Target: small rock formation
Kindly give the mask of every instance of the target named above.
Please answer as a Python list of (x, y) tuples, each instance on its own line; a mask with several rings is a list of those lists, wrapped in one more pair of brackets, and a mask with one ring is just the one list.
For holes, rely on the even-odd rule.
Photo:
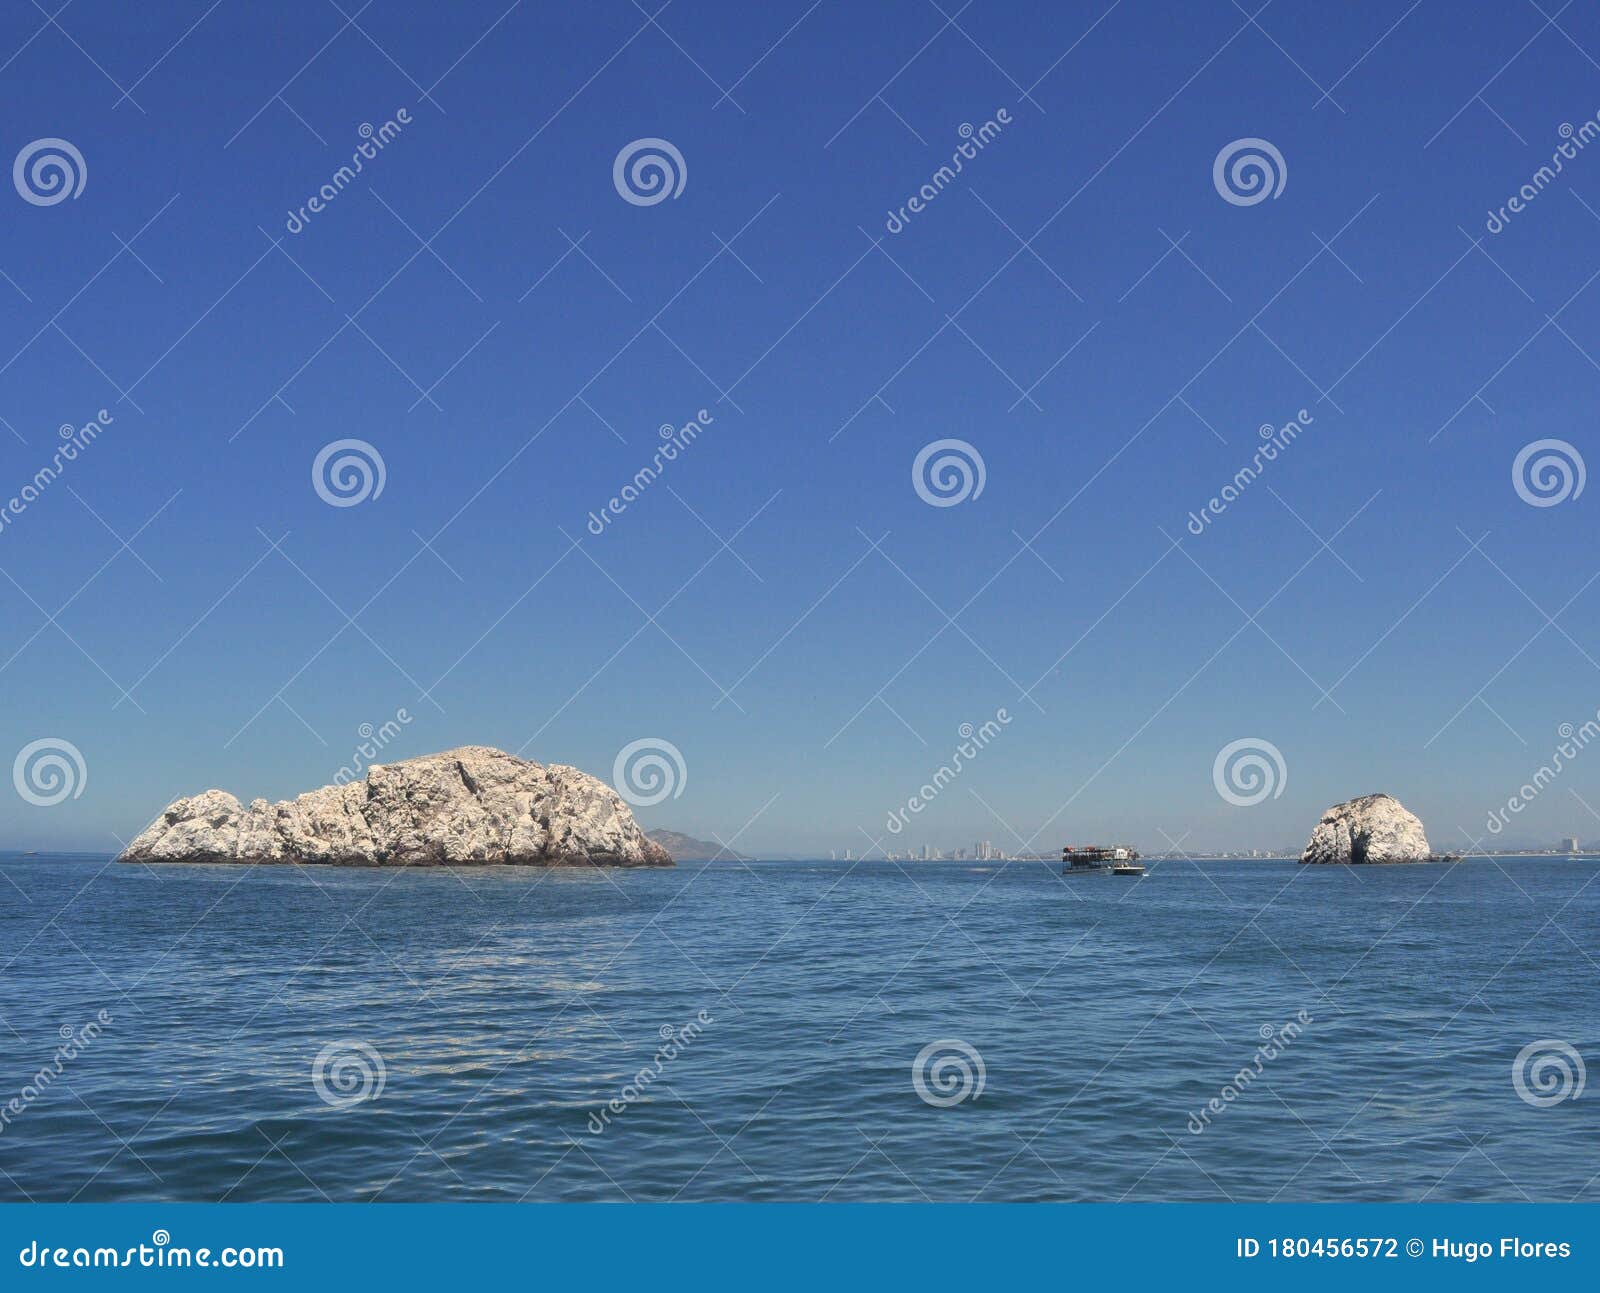
[(470, 746), (368, 768), (365, 780), (327, 786), (275, 804), (258, 798), (245, 807), (231, 794), (214, 789), (175, 801), (117, 857), (120, 862), (275, 863), (400, 866), (498, 864), (545, 866), (671, 866), (671, 854), (644, 835), (621, 797), (603, 782), (570, 766), (535, 764), (490, 747)]
[(1388, 794), (1372, 794), (1334, 805), (1323, 814), (1300, 858), (1301, 864), (1349, 864), (1427, 862), (1432, 855), (1421, 821)]

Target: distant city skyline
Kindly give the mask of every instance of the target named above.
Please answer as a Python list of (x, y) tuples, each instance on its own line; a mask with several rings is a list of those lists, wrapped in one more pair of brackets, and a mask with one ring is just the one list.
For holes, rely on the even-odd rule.
[[(1055, 862), (1061, 860), (1060, 851), (1013, 853), (991, 847), (989, 852), (981, 854), (979, 847), (923, 845), (906, 850), (882, 849), (864, 853), (853, 849), (829, 850), (828, 859), (838, 861), (1010, 861)], [(1436, 844), (1439, 852), (1463, 855), (1600, 853), (1600, 837), (1587, 845), (1576, 837), (1563, 837), (1554, 842), (1522, 841), (1478, 845), (1448, 840)], [(1297, 857), (1302, 851), (1302, 844), (1277, 848), (1159, 849), (1134, 849), (1145, 859), (1164, 859), (1190, 857), (1209, 859), (1223, 858), (1254, 859)], [(810, 857), (805, 853), (781, 852), (768, 856), (777, 859)]]

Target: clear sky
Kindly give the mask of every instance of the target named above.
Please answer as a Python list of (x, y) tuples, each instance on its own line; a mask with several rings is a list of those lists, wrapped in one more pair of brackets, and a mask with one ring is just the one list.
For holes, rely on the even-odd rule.
[[(0, 528), (0, 728), (7, 762), (35, 741), (70, 742), (87, 768), (77, 794), (49, 807), (0, 795), (0, 845), (115, 850), (171, 798), (209, 786), (276, 799), (325, 783), (354, 757), (362, 726), (411, 715), (383, 758), (481, 742), (610, 777), (621, 748), (651, 738), (682, 752), (681, 792), (638, 816), (754, 852), (1127, 838), (1148, 849), (1298, 846), (1328, 803), (1384, 789), (1421, 814), (1435, 842), (1486, 837), (1486, 821), (1600, 705), (1595, 488), (1533, 507), (1512, 480), (1522, 447), (1553, 438), (1600, 466), (1600, 149), (1580, 128), (1600, 111), (1600, 13), (1583, 4), (1092, 0), (1088, 3), (602, 3), (174, 0), (158, 5), (9, 3), (0, 19), (0, 162), (62, 139), (83, 159), (77, 196), (0, 185), (0, 495), (15, 497), (102, 408), (105, 429)], [(1506, 828), (1505, 838), (1600, 837), (1600, 748), (1579, 754)], [(366, 440), (383, 460), (383, 490), (355, 506), (330, 506), (312, 485), (318, 452), (342, 439)], [(953, 506), (929, 506), (912, 484), (918, 451), (944, 438), (966, 441), (983, 461), (983, 489)], [(1218, 792), (1213, 761), (1236, 740), (1271, 743), (1287, 772), (1264, 802), (1241, 806)], [(668, 140), (682, 160), (676, 197), (622, 196), (613, 163), (639, 139)], [(1213, 164), (1237, 140), (1273, 147), (1281, 192), (1223, 197)], [(999, 709), (1012, 720), (895, 837), (885, 823)], [(588, 522), (702, 408), (705, 429), (604, 526)], [(1300, 409), (1310, 420), (1221, 513), (1190, 522)], [(344, 179), (367, 125), (387, 140)], [(1571, 126), (1570, 159), (1540, 178)]]

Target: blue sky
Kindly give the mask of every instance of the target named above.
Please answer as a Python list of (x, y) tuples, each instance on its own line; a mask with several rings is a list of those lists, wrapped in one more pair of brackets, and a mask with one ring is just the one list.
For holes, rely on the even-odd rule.
[[(1592, 458), (1600, 363), (1600, 146), (1576, 154), (1494, 235), (1484, 225), (1600, 106), (1600, 14), (1528, 4), (1115, 3), (652, 6), (296, 0), (266, 10), (195, 0), (142, 9), (78, 0), (58, 15), (17, 3), (0, 19), (0, 154), (66, 139), (87, 171), (78, 197), (39, 205), (7, 187), (0, 202), (0, 494), (15, 495), (56, 452), (59, 426), (113, 416), (96, 442), (0, 530), (0, 754), (48, 737), (82, 752), (82, 793), (49, 807), (0, 796), (0, 837), (9, 847), (114, 849), (172, 797), (211, 785), (276, 799), (325, 782), (352, 757), (361, 725), (412, 714), (387, 758), (482, 742), (611, 777), (617, 751), (644, 737), (672, 742), (688, 769), (680, 794), (639, 817), (759, 852), (1129, 838), (1148, 848), (1297, 845), (1329, 802), (1383, 788), (1420, 813), (1436, 840), (1467, 840), (1600, 704), (1593, 491), (1531, 507), (1512, 485), (1517, 452), (1545, 438)], [(1520, 815), (1507, 838), (1600, 837), (1600, 753), (1585, 754)], [(311, 485), (318, 450), (349, 437), (370, 442), (384, 460), (384, 491), (355, 506), (329, 507)], [(930, 507), (912, 486), (918, 450), (954, 437), (983, 459), (984, 491), (954, 506)], [(613, 186), (613, 160), (638, 138), (667, 139), (684, 159), (680, 195), (640, 206)], [(1236, 139), (1267, 139), (1284, 161), (1279, 196), (1244, 206), (1218, 192), (1212, 162)], [(1287, 772), (1276, 796), (1242, 807), (1216, 790), (1216, 753), (1246, 737), (1274, 745)], [(884, 840), (884, 820), (1001, 707), (1013, 719), (899, 839)], [(584, 525), (656, 452), (657, 434), (709, 411), (706, 431), (597, 537)], [(1196, 537), (1185, 524), (1301, 408), (1307, 429)], [(298, 233), (285, 224), (385, 121), (410, 119)], [(1009, 119), (897, 234), (884, 223), (1002, 108)]]

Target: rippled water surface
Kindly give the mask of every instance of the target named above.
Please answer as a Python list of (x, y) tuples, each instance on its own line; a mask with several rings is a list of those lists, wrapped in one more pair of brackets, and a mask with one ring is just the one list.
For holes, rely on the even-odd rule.
[[(1355, 870), (1266, 862), (1156, 863), (1145, 880), (1062, 875), (1039, 864), (723, 863), (634, 872), (107, 866), (105, 859), (0, 856), (0, 1102), (0, 1181), (7, 1199), (993, 1199), (1600, 1199), (1600, 1091), (1537, 1108), (1516, 1093), (1512, 1063), (1527, 1043), (1553, 1038), (1600, 1058), (1600, 891), (1594, 862), (1538, 858)], [(982, 1093), (946, 1108), (924, 1102), (912, 1082), (918, 1052), (936, 1041), (962, 1041), (982, 1058)], [(1254, 1075), (1261, 1037), (1304, 1013), (1311, 1021)], [(111, 1020), (55, 1073), (58, 1048), (104, 1010)], [(663, 1031), (699, 1030), (658, 1066)], [(1216, 1096), (1222, 1109), (1195, 1135), (1190, 1118)]]

